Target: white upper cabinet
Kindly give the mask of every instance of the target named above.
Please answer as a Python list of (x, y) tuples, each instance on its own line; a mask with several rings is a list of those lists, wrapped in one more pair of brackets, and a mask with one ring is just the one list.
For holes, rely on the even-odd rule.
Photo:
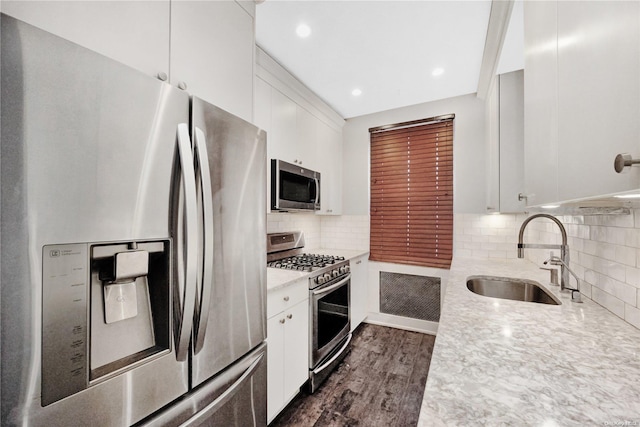
[(529, 205), (537, 205), (596, 197), (640, 188), (640, 168), (634, 166), (625, 174), (616, 174), (613, 165), (616, 154), (629, 153), (635, 158), (640, 158), (640, 29), (640, 2), (561, 2), (525, 2), (525, 176)]
[(2, 1), (1, 10), (5, 13), (128, 65), (154, 77), (164, 73), (173, 85), (185, 84), (188, 92), (220, 107), (248, 121), (253, 119), (253, 92), (255, 53), (254, 20), (252, 8), (256, 6), (252, 2), (218, 1), (126, 1)]
[(343, 159), (342, 134), (326, 124), (322, 122), (318, 121), (318, 129), (317, 158), (320, 164), (321, 180), (321, 209), (317, 213), (323, 215), (340, 215), (342, 211)]
[(130, 66), (154, 77), (161, 73), (169, 74), (170, 6), (169, 0), (162, 1), (121, 1), (105, 2), (83, 1), (1, 1), (0, 6), (2, 12)]
[(254, 124), (267, 132), (268, 137), (269, 139), (271, 135), (272, 112), (271, 101), (271, 86), (266, 82), (260, 78), (256, 78), (255, 82), (254, 109)]
[(313, 170), (320, 172), (320, 163), (318, 157), (319, 134), (322, 123), (314, 116), (305, 109), (298, 105), (296, 108), (296, 130), (293, 151), (288, 154), (289, 157), (295, 157), (293, 162)]
[(558, 188), (560, 201), (613, 193), (640, 188), (640, 167), (634, 166), (625, 174), (616, 174), (613, 165), (616, 154), (629, 153), (635, 158), (640, 158), (640, 1), (611, 1), (577, 2), (559, 1), (558, 6), (558, 106), (559, 110), (558, 135)]
[(525, 190), (528, 206), (558, 201), (558, 134), (557, 65), (557, 23), (556, 16), (557, 4), (553, 2), (532, 2), (526, 1), (524, 7), (525, 76), (524, 81), (524, 133), (525, 137), (524, 158)]
[(523, 70), (503, 74), (499, 75), (499, 110), (500, 160), (499, 164), (500, 176), (500, 212), (523, 212), (526, 205), (525, 201), (520, 199), (519, 195), (524, 192), (524, 93)]
[(290, 163), (297, 163), (301, 160), (298, 150), (296, 142), (297, 131), (296, 127), (297, 119), (297, 107), (295, 102), (277, 90), (271, 88), (271, 120), (270, 133), (268, 137), (267, 147), (268, 158), (283, 160)]
[(486, 121), (488, 149), (487, 177), (488, 181), (487, 194), (487, 212), (521, 212), (525, 210), (526, 204), (524, 200), (520, 200), (519, 195), (524, 193), (524, 119), (523, 70), (498, 75), (487, 97)]
[(248, 121), (253, 121), (253, 92), (255, 43), (254, 34), (254, 19), (247, 10), (234, 1), (172, 1), (171, 6), (171, 65), (170, 82), (177, 86), (185, 83), (188, 92)]

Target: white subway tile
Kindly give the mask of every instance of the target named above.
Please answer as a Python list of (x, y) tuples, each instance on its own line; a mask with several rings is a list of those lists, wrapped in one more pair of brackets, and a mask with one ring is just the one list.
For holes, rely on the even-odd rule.
[(494, 250), (490, 250), (488, 256), (490, 258), (497, 258), (504, 259), (507, 257), (507, 253), (506, 251)]
[(625, 276), (626, 274), (626, 283), (633, 286), (637, 288), (640, 288), (640, 269), (633, 267), (626, 267)]
[(472, 255), (472, 251), (469, 249), (459, 249), (455, 251), (455, 256), (460, 257), (471, 257)]
[(637, 308), (627, 304), (625, 306), (624, 318), (627, 322), (636, 327), (640, 329), (640, 309)]
[(615, 260), (623, 264), (630, 266), (636, 266), (636, 253), (638, 251), (634, 248), (623, 246), (616, 246), (615, 251)]
[(592, 287), (592, 300), (603, 306), (614, 314), (624, 319), (624, 309), (625, 309), (623, 301), (595, 287)]

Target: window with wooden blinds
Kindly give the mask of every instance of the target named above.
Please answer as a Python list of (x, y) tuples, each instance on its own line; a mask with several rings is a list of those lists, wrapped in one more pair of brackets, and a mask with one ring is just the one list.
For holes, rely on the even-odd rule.
[(452, 257), (453, 235), (453, 114), (412, 122), (370, 129), (371, 135), (370, 259), (376, 261), (418, 265), (449, 269)]

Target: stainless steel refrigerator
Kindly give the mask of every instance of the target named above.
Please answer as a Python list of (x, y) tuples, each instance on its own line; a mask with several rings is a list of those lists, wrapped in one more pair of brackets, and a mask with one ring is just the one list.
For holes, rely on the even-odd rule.
[(266, 424), (266, 263), (265, 255), (266, 135), (254, 126), (175, 87), (2, 14), (1, 31), (1, 296), (1, 425), (91, 425), (95, 426), (158, 425), (262, 426)]

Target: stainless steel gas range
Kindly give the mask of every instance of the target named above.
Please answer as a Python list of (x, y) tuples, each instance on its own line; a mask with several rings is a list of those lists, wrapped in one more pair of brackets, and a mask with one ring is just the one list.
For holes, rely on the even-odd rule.
[(350, 326), (351, 309), (350, 304), (350, 290), (351, 278), (349, 261), (339, 256), (304, 253), (304, 234), (300, 231), (292, 232), (267, 234), (267, 267), (311, 272), (309, 279), (309, 313), (310, 317), (309, 370), (308, 392), (313, 393), (349, 352), (351, 339)]

